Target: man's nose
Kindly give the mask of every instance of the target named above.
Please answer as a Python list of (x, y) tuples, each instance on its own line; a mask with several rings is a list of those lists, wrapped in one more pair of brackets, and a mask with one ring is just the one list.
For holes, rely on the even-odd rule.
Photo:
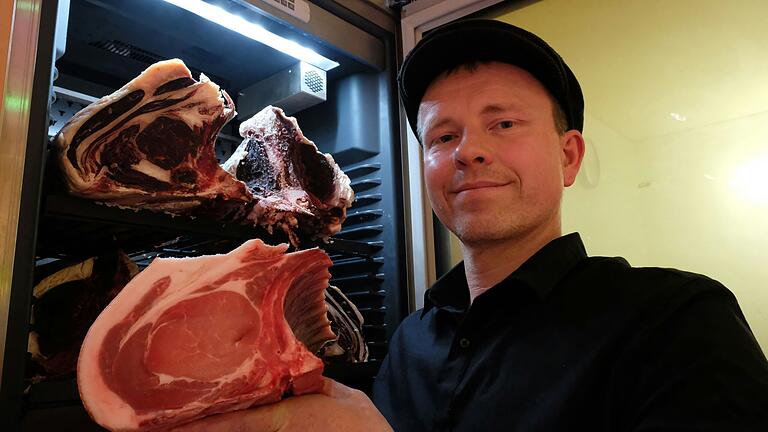
[(481, 135), (469, 133), (465, 133), (462, 137), (458, 145), (454, 151), (454, 158), (457, 168), (461, 169), (476, 164), (486, 164), (491, 162), (491, 153), (487, 142)]

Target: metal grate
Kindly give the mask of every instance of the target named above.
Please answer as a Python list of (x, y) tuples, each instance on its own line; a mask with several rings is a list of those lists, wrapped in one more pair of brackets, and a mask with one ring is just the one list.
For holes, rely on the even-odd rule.
[(307, 87), (315, 93), (320, 93), (324, 92), (324, 80), (317, 71), (311, 70), (305, 73), (304, 82)]
[(359, 309), (364, 318), (363, 335), (368, 346), (370, 359), (375, 361), (383, 359), (387, 350), (387, 309), (385, 303), (387, 293), (384, 289), (385, 274), (383, 270), (385, 262), (383, 255), (384, 212), (381, 208), (382, 195), (378, 190), (382, 182), (380, 175), (381, 163), (365, 163), (359, 165), (343, 168), (351, 181), (351, 185), (357, 197), (349, 209), (342, 230), (335, 237), (355, 242), (363, 242), (376, 250), (372, 254), (351, 258), (343, 254), (331, 255), (334, 265), (331, 271), (333, 276), (331, 283), (341, 289)]
[(108, 40), (104, 41), (99, 41), (91, 42), (90, 45), (107, 51), (120, 56), (133, 59), (148, 64), (155, 63), (165, 59), (164, 57), (134, 46), (128, 43), (117, 40)]
[(56, 93), (56, 98), (49, 110), (49, 121), (48, 136), (53, 137), (74, 114), (86, 107), (85, 103), (75, 101), (68, 99), (60, 94)]

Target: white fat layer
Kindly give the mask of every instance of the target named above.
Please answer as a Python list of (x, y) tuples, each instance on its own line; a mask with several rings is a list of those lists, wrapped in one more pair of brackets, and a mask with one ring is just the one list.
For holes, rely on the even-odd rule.
[(33, 297), (40, 298), (48, 291), (53, 288), (64, 284), (65, 283), (89, 278), (93, 272), (94, 258), (89, 258), (87, 260), (72, 266), (67, 267), (57, 272), (42, 279), (33, 289)]
[(138, 164), (130, 166), (135, 170), (143, 173), (149, 176), (167, 183), (171, 183), (171, 172), (160, 167), (145, 159), (141, 159)]

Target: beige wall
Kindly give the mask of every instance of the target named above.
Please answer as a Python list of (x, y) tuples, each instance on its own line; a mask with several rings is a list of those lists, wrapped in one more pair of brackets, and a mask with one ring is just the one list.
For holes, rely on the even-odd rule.
[(648, 222), (642, 211), (641, 198), (644, 192), (643, 171), (637, 162), (641, 157), (639, 148), (600, 120), (586, 113), (585, 118), (586, 155), (576, 182), (573, 186), (567, 189), (563, 199), (563, 233), (579, 232), (590, 255), (623, 256), (632, 262), (639, 261), (646, 261), (648, 256), (648, 246), (643, 233), (648, 230)]
[(638, 261), (639, 265), (671, 266), (706, 274), (721, 281), (734, 292), (753, 330), (764, 348), (768, 350), (768, 292), (765, 285), (768, 279), (768, 146), (765, 141), (768, 131), (768, 113), (761, 113), (689, 131), (639, 142), (638, 146), (647, 151), (643, 160), (646, 182), (650, 183), (642, 198), (643, 213), (648, 221), (647, 242), (651, 252), (646, 260)]
[(563, 232), (580, 231), (591, 255), (623, 255), (635, 266), (672, 267), (704, 274), (720, 281), (733, 291), (761, 346), (768, 347), (768, 293), (765, 288), (768, 277), (768, 199), (768, 148), (763, 137), (768, 136), (768, 112), (694, 130), (632, 143), (605, 130), (597, 119), (587, 116), (585, 134), (595, 145), (590, 150), (599, 154), (601, 172), (597, 186), (587, 186), (585, 171), (581, 171), (577, 183), (566, 191), (563, 207)]
[(563, 206), (563, 232), (580, 231), (591, 255), (624, 255), (633, 265), (671, 267), (705, 274), (724, 283), (734, 293), (761, 346), (768, 351), (768, 146), (768, 34), (765, 30), (768, 2), (741, 0), (726, 3), (715, 0), (544, 0), (512, 2), (490, 15), (538, 33), (561, 53), (581, 81), (586, 101), (585, 134), (589, 155), (575, 185), (566, 190)]

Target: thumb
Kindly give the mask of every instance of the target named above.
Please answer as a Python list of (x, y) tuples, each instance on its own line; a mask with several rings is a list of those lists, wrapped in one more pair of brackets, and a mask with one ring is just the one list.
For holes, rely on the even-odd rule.
[(323, 384), (320, 393), (334, 398), (334, 393), (336, 389), (336, 385), (341, 385), (334, 380), (323, 376), (322, 375)]
[(323, 386), (321, 392), (323, 394), (337, 400), (351, 398), (357, 393), (362, 393), (356, 390), (327, 377), (323, 377)]

